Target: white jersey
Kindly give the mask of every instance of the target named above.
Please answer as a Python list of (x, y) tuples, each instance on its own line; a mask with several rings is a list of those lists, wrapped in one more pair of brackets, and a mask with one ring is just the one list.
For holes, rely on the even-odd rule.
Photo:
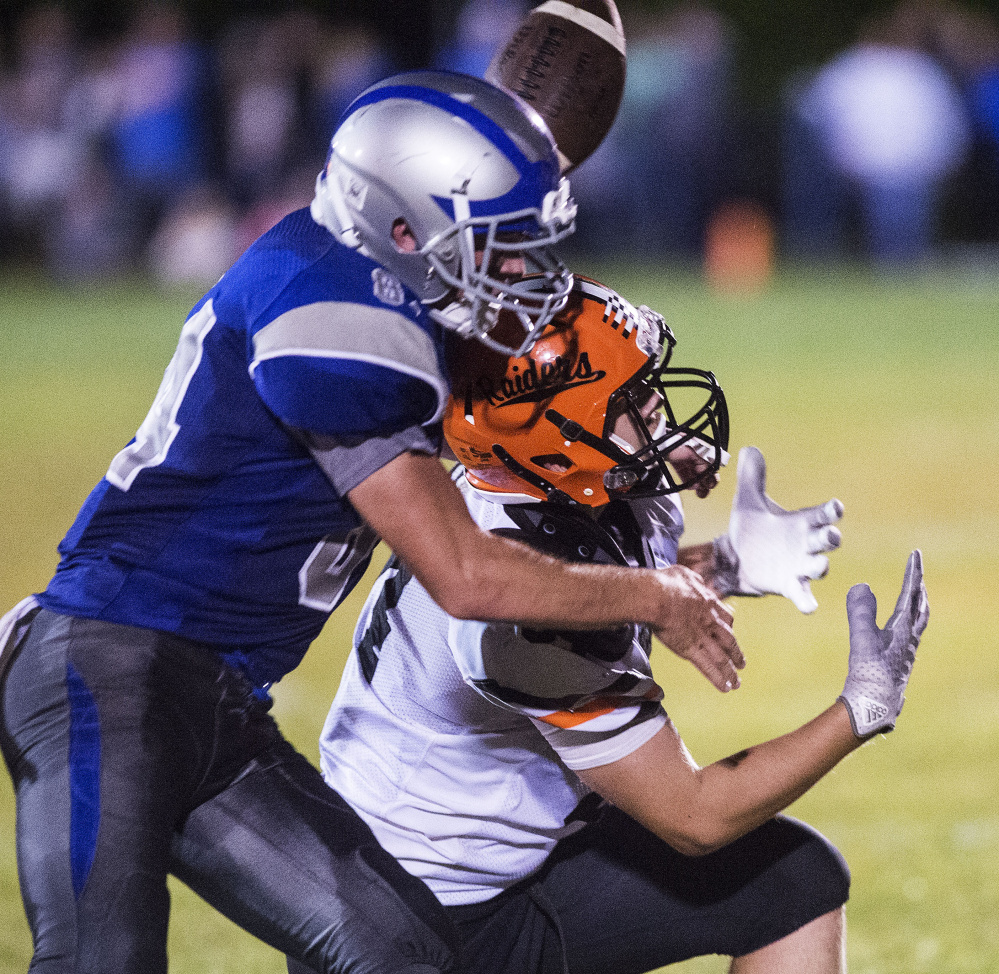
[[(321, 762), (326, 781), (357, 809), (382, 844), (407, 870), (425, 881), (445, 906), (485, 901), (538, 869), (558, 841), (582, 826), (588, 790), (572, 771), (611, 763), (636, 750), (662, 727), (666, 718), (648, 660), (649, 635), (643, 627), (627, 626), (599, 633), (541, 632), (509, 624), (463, 622), (449, 617), (394, 558), (373, 586), (358, 623), (353, 650), (320, 740)], [(457, 478), (473, 516), (482, 528), (518, 538), (553, 552), (575, 553), (575, 559), (660, 567), (674, 562), (684, 519), (678, 499), (671, 496), (608, 505), (597, 524), (584, 511), (546, 504), (501, 506)]]

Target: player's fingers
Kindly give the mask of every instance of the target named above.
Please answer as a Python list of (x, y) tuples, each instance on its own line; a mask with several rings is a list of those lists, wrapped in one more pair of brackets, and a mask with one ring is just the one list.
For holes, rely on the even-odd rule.
[(743, 508), (757, 508), (763, 506), (763, 498), (765, 494), (766, 476), (766, 469), (764, 457), (756, 447), (748, 446), (740, 450), (737, 466), (736, 506)]
[(811, 555), (801, 560), (800, 569), (800, 581), (821, 579), (827, 575), (829, 570), (829, 559), (824, 555)]
[(696, 667), (718, 690), (725, 692), (739, 686), (739, 680), (735, 664), (727, 653), (723, 651), (710, 634), (702, 628), (691, 638), (686, 638), (684, 633), (671, 633), (660, 631), (655, 633), (673, 653)]
[(918, 616), (920, 604), (920, 597), (923, 587), (922, 556), (918, 549), (911, 553), (907, 561), (902, 587), (894, 610), (889, 625), (899, 618), (905, 619), (907, 625), (912, 625)]
[(713, 597), (710, 606), (710, 611), (711, 617), (720, 632), (728, 634), (732, 634), (732, 624), (734, 620), (734, 612), (732, 608), (729, 604), (718, 599), (714, 592), (709, 590), (709, 594)]
[(851, 625), (859, 624), (865, 627), (876, 628), (876, 622), (877, 604), (875, 596), (869, 586), (865, 583), (860, 583), (851, 587), (848, 592), (846, 601), (848, 618)]
[(723, 658), (735, 668), (740, 669), (745, 667), (746, 662), (731, 625), (733, 616), (728, 606), (722, 603), (722, 607), (725, 611), (724, 615), (712, 612), (714, 625), (706, 634)]
[[(734, 667), (741, 668), (745, 666), (745, 661), (732, 627), (734, 612), (730, 605), (722, 600), (694, 574), (689, 584), (693, 592), (692, 597), (699, 602), (696, 618), (688, 632), (692, 633), (691, 644), (703, 646), (718, 665), (726, 660)], [(692, 612), (692, 620), (696, 616)]]
[(916, 641), (918, 642), (928, 623), (930, 613), (925, 585), (921, 583), (919, 606), (915, 623), (913, 627), (913, 634)]
[(912, 604), (917, 604), (920, 591), (923, 589), (923, 570), (922, 555), (920, 549), (915, 549), (910, 555), (907, 562), (900, 599), (904, 597)]
[(719, 475), (717, 471), (713, 471), (699, 478), (694, 489), (697, 497), (703, 499), (707, 497), (714, 488), (718, 486), (720, 479)]
[(824, 578), (829, 573), (829, 559), (824, 555), (800, 554), (796, 558), (788, 559), (788, 563), (778, 590), (785, 597), (792, 598), (791, 593), (807, 582)]
[(834, 498), (821, 505), (803, 509), (811, 527), (820, 527), (838, 522), (842, 517), (844, 510), (844, 504), (839, 500)]
[(918, 586), (912, 594), (910, 601), (911, 622), (910, 623), (912, 648), (915, 650), (928, 623), (929, 615), (928, 599), (924, 580), (922, 576), (922, 563), (921, 552), (917, 551), (910, 556), (910, 562), (913, 566), (913, 584), (918, 578)]
[(718, 652), (718, 647), (709, 639), (705, 637), (690, 647), (687, 658), (719, 691), (726, 692), (738, 688), (741, 684), (737, 670), (731, 659), (727, 656)]
[(736, 669), (745, 667), (745, 660), (732, 629), (733, 612), (730, 606), (718, 598), (696, 573), (681, 566), (672, 566), (663, 573), (669, 576), (671, 588), (682, 597), (671, 601), (668, 613), (661, 626), (655, 628), (656, 634), (672, 652), (691, 662), (720, 690), (731, 689), (739, 685)]
[(804, 614), (811, 614), (817, 609), (818, 603), (811, 590), (807, 580), (801, 580), (798, 586), (787, 593), (787, 596), (798, 609)]
[(813, 529), (808, 532), (806, 543), (806, 549), (808, 554), (812, 555), (837, 549), (841, 545), (842, 536), (838, 528), (830, 525), (825, 525)]

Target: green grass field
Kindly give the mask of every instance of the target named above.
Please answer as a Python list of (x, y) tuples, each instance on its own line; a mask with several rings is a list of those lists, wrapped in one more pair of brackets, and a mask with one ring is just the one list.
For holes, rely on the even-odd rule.
[[(999, 970), (999, 643), (995, 622), (999, 568), (999, 393), (999, 279), (952, 274), (893, 281), (846, 273), (780, 277), (759, 297), (712, 295), (694, 278), (673, 279), (644, 269), (614, 267), (600, 271), (607, 283), (665, 312), (679, 339), (675, 362), (713, 368), (727, 392), (733, 417), (733, 450), (755, 443), (767, 456), (770, 494), (785, 507), (816, 503), (835, 495), (845, 503), (844, 547), (833, 555), (830, 576), (814, 586), (821, 607), (808, 618), (780, 599), (738, 601), (735, 628), (749, 660), (741, 690), (724, 697), (662, 650), (656, 665), (671, 713), (700, 764), (795, 727), (834, 700), (845, 676), (847, 630), (843, 599), (852, 582), (867, 580), (882, 600), (882, 624), (899, 589), (905, 558), (913, 546), (923, 548), (932, 615), (898, 730), (863, 747), (792, 809), (839, 844), (854, 872), (848, 913), (850, 970), (856, 974), (985, 974)], [(55, 563), (55, 548), (85, 495), (143, 418), (194, 294), (156, 294), (139, 285), (88, 291), (58, 290), (24, 278), (0, 281), (0, 607), (45, 586)], [(281, 974), (284, 962), (174, 883), (170, 954), (175, 974)], [(342, 666), (359, 600), (356, 596), (340, 611), (300, 668), (276, 688), (277, 714), (288, 735), (310, 756)], [(0, 773), (0, 973), (26, 970), (31, 941), (16, 886), (11, 782)], [(735, 469), (710, 499), (687, 503), (688, 538), (701, 541), (725, 530)], [(670, 969), (690, 974), (726, 970), (720, 958), (703, 958)]]

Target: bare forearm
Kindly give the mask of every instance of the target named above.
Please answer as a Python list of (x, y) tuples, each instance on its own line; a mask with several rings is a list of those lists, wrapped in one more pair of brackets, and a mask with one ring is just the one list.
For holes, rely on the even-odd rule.
[(402, 454), (354, 488), (348, 497), (360, 515), (376, 530), (443, 609), (457, 618), (521, 622), (542, 627), (597, 629), (633, 622), (648, 624), (668, 648), (694, 665), (720, 690), (734, 689), (739, 683), (737, 671), (745, 662), (731, 629), (732, 613), (693, 573), (679, 566), (661, 570), (573, 564), (541, 555), (525, 545), (483, 530), (472, 520), (460, 493), (436, 459), (422, 454)]
[(861, 743), (853, 734), (845, 707), (839, 701), (818, 717), (791, 733), (746, 750), (702, 769), (696, 765), (671, 724), (631, 755), (608, 765), (579, 772), (584, 782), (682, 852), (691, 856), (708, 853), (751, 831), (796, 800)]
[(573, 564), (540, 554), (526, 545), (490, 534), (483, 534), (468, 551), (463, 561), (465, 571), (461, 579), (441, 579), (438, 591), (431, 593), (453, 616), (488, 621), (512, 621), (563, 628), (597, 629), (633, 622), (655, 624), (660, 621), (662, 602), (670, 595), (668, 582), (661, 573), (603, 565)]
[(819, 716), (791, 733), (750, 748), (703, 768), (698, 772), (699, 814), (705, 823), (709, 845), (717, 847), (726, 844), (757, 827), (798, 799), (862, 742), (853, 734), (844, 704), (838, 701)]
[(470, 516), (460, 494), (436, 460), (426, 455), (403, 455), (351, 491), (350, 501), (415, 575), (435, 600), (453, 616), (488, 621), (513, 621), (570, 628), (593, 629), (634, 622), (657, 626), (663, 623), (663, 606), (674, 594), (669, 572), (569, 563), (540, 554), (528, 546), (480, 529)]

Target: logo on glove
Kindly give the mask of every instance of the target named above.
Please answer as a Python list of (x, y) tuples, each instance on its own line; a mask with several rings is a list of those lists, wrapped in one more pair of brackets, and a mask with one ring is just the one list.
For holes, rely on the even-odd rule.
[(873, 725), (887, 716), (889, 712), (887, 706), (872, 700), (864, 696), (858, 697), (858, 703), (862, 710), (862, 715), (865, 726)]

